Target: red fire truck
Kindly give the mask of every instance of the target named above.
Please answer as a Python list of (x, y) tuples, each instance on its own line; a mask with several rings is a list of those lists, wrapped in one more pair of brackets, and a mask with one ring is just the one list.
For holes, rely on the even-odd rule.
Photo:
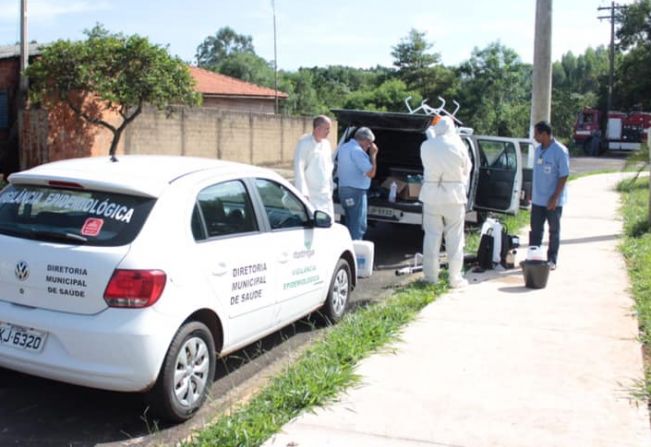
[[(602, 120), (603, 113), (599, 110), (594, 108), (584, 108), (578, 115), (573, 134), (575, 144), (582, 145), (585, 155), (597, 155), (607, 150), (616, 151), (622, 151), (639, 150), (642, 144), (646, 142), (648, 132), (651, 127), (651, 113), (645, 112), (632, 112), (628, 113), (613, 111), (609, 112), (607, 123)], [(605, 126), (605, 130), (601, 126)]]

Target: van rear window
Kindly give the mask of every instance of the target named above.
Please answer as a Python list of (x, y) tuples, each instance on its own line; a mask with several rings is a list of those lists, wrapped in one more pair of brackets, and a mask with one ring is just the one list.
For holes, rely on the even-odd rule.
[(53, 188), (31, 185), (10, 185), (0, 192), (0, 234), (37, 240), (99, 246), (117, 246), (131, 243), (140, 230), (155, 203), (155, 199), (107, 192)]

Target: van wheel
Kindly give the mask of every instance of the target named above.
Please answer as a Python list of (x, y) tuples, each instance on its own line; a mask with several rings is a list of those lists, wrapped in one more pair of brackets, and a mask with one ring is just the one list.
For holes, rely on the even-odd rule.
[(331, 281), (327, 297), (322, 310), (325, 317), (332, 324), (339, 322), (343, 317), (347, 308), (350, 296), (352, 279), (350, 266), (345, 259), (339, 259)]
[(157, 381), (148, 396), (152, 412), (164, 419), (176, 422), (181, 422), (191, 418), (196, 411), (200, 408), (206, 399), (214, 376), (215, 364), (215, 347), (213, 337), (209, 330), (202, 322), (189, 322), (180, 328), (170, 345)]

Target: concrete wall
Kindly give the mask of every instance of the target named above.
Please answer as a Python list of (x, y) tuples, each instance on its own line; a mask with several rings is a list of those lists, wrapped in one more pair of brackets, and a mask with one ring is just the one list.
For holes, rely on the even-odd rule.
[(220, 110), (229, 111), (246, 112), (261, 113), (274, 114), (275, 108), (275, 99), (260, 99), (238, 98), (227, 98), (213, 97), (204, 95), (202, 107), (220, 108)]
[[(296, 143), (300, 136), (312, 131), (312, 118), (226, 111), (208, 107), (196, 108), (178, 107), (170, 115), (152, 108), (147, 108), (125, 129), (116, 154), (153, 154), (194, 156), (221, 159), (261, 165), (287, 164), (292, 162)], [(107, 156), (112, 138), (112, 133), (104, 128), (79, 120), (66, 106), (47, 111), (31, 110), (23, 113), (21, 154), (28, 167), (51, 161), (69, 158), (91, 156)], [(103, 119), (115, 124), (120, 120), (116, 114), (103, 112)], [(337, 131), (335, 121), (330, 132), (331, 146), (335, 148)]]
[[(290, 117), (275, 115), (226, 111), (205, 107), (203, 108), (179, 108), (168, 118), (165, 113), (152, 109), (145, 110), (125, 131), (124, 154), (160, 154), (196, 156), (229, 160), (261, 165), (285, 163), (292, 161), (296, 142), (300, 136), (312, 131), (312, 117)], [(337, 134), (336, 123), (333, 123), (330, 137), (331, 145), (335, 147)]]

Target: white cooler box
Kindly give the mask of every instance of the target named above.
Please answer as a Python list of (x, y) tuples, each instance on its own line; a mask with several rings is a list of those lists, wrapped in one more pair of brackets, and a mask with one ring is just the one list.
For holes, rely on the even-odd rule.
[(369, 241), (355, 240), (354, 239), (353, 244), (358, 269), (357, 274), (358, 277), (369, 277), (372, 275), (374, 259), (374, 243)]

